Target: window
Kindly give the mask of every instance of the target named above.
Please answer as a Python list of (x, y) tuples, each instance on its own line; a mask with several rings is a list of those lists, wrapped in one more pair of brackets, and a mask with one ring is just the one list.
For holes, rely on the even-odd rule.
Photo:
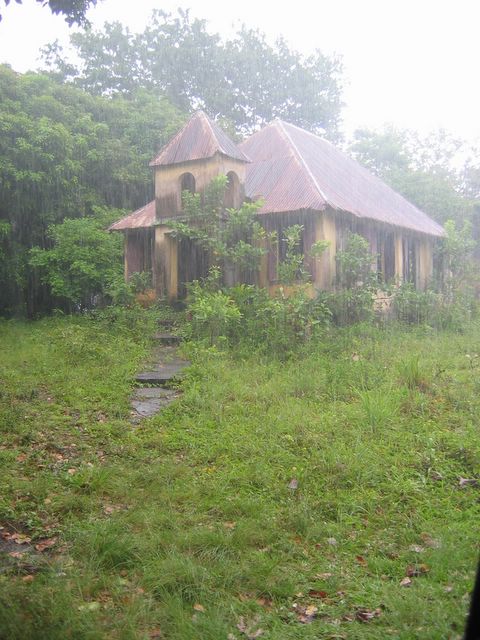
[(192, 194), (194, 194), (196, 185), (194, 176), (190, 173), (185, 173), (180, 177), (181, 193), (188, 190)]
[(237, 207), (240, 205), (239, 190), (240, 185), (238, 176), (233, 172), (229, 172), (227, 175), (227, 179), (228, 179), (225, 192), (225, 208), (231, 208)]

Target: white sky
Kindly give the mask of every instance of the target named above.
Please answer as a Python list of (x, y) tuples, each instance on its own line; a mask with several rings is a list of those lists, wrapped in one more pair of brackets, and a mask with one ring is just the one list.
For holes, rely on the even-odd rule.
[[(123, 0), (104, 0), (88, 13), (93, 25), (100, 27), (104, 21), (118, 20), (129, 26), (132, 31), (142, 31), (154, 7), (173, 12), (177, 6), (190, 7), (192, 15), (208, 20), (209, 30), (227, 35), (242, 23), (265, 32), (270, 40), (282, 34), (294, 48), (306, 54), (317, 48), (325, 52), (342, 54), (344, 64), (344, 127), (347, 133), (360, 126), (379, 127), (388, 122), (397, 126), (416, 129), (424, 133), (440, 127), (471, 141), (480, 137), (480, 84), (479, 80), (480, 48), (480, 0), (297, 0), (283, 4), (266, 0), (241, 0), (237, 3), (214, 0)], [(40, 47), (56, 38), (66, 43), (69, 30), (62, 18), (52, 16), (48, 8), (43, 8), (32, 0), (23, 0), (24, 5), (17, 5), (13, 0), (7, 8), (2, 7), (3, 20), (0, 24), (0, 62), (8, 62), (18, 72), (36, 68)]]

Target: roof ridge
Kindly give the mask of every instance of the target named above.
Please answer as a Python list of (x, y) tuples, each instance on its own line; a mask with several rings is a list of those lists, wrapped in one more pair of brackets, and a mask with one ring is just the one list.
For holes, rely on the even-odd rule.
[(298, 149), (295, 143), (286, 129), (284, 125), (286, 124), (282, 120), (278, 118), (277, 122), (283, 134), (285, 135), (297, 158), (306, 170), (309, 177), (315, 188), (318, 192), (325, 202), (325, 204), (329, 204), (328, 199), (323, 191), (320, 187), (311, 170), (307, 163)]
[(251, 161), (221, 127), (216, 123), (202, 110), (197, 110), (184, 124), (181, 128), (160, 150), (149, 164), (153, 167), (162, 165), (173, 164), (186, 161), (203, 159), (211, 157), (217, 153), (247, 163)]

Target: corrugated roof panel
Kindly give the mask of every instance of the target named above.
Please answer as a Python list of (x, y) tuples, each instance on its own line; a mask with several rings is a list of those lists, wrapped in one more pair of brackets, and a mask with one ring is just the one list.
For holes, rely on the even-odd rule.
[[(264, 203), (260, 213), (284, 212), (305, 209), (323, 210), (327, 205), (335, 209), (349, 212), (358, 217), (366, 218), (436, 236), (444, 235), (444, 228), (348, 156), (326, 141), (293, 125), (277, 120), (252, 136), (239, 147), (252, 158), (252, 162), (247, 168), (246, 194), (250, 197), (263, 195)], [(283, 184), (281, 188), (274, 187), (270, 175), (281, 172)], [(285, 158), (296, 160), (285, 168)]]
[(210, 120), (204, 112), (200, 111), (193, 115), (183, 128), (166, 144), (155, 158), (150, 162), (150, 166), (160, 166), (211, 158), (217, 153), (245, 162), (250, 162), (248, 158), (216, 123)]
[(155, 201), (152, 201), (143, 207), (131, 213), (113, 224), (109, 227), (109, 231), (119, 231), (129, 229), (145, 228), (152, 227), (155, 222)]

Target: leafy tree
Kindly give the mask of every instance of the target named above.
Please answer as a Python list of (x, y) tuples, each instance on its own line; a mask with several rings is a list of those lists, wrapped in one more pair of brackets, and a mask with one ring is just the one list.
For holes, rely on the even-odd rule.
[(452, 218), (462, 223), (472, 215), (472, 202), (463, 195), (461, 177), (455, 169), (453, 161), (462, 143), (444, 131), (438, 131), (423, 138), (413, 131), (401, 131), (390, 127), (381, 132), (362, 130), (355, 132), (354, 141), (350, 148), (351, 152), (359, 162), (381, 178), (410, 201), (442, 224)]
[(0, 224), (8, 231), (2, 232), (0, 243), (0, 314), (26, 311), (29, 315), (49, 309), (51, 302), (48, 289), (39, 280), (29, 262), (29, 252), (35, 245), (43, 249), (51, 246), (52, 239), (46, 230), (64, 219), (95, 215), (96, 207), (105, 206), (131, 210), (143, 205), (153, 197), (152, 178), (148, 163), (158, 149), (183, 122), (182, 115), (165, 99), (159, 99), (144, 91), (133, 94), (127, 99), (121, 96), (109, 99), (90, 95), (77, 88), (62, 84), (44, 75), (29, 73), (22, 76), (4, 65), (0, 67)]
[[(60, 14), (64, 16), (69, 26), (75, 25), (85, 25), (89, 24), (86, 18), (86, 13), (90, 6), (94, 6), (97, 4), (97, 0), (36, 0), (37, 2), (42, 4), (43, 6), (48, 5), (52, 13), (57, 15)], [(5, 7), (10, 4), (10, 0), (4, 0)], [(14, 0), (18, 4), (22, 4), (22, 0)], [(2, 20), (2, 16), (0, 14), (0, 21)]]
[(173, 15), (160, 11), (155, 11), (144, 33), (133, 34), (118, 22), (106, 24), (102, 30), (72, 34), (71, 41), (81, 64), (76, 67), (67, 59), (57, 42), (44, 49), (44, 58), (48, 68), (64, 80), (72, 82), (96, 95), (129, 95), (138, 88), (152, 90), (158, 95), (166, 95), (180, 110), (204, 109), (212, 115), (220, 113), (233, 124), (239, 133), (249, 133), (277, 116), (316, 132), (326, 131), (331, 138), (337, 138), (341, 106), (341, 64), (338, 58), (325, 56), (319, 50), (307, 57), (293, 50), (281, 39), (271, 46), (261, 32), (243, 27), (233, 38), (223, 41), (218, 34), (208, 32), (205, 21), (191, 17), (188, 11)]
[(104, 296), (111, 282), (120, 276), (123, 268), (122, 261), (123, 252), (122, 239), (118, 234), (110, 234), (105, 229), (105, 224), (121, 216), (121, 212), (117, 210), (96, 210), (96, 218), (65, 219), (62, 223), (49, 226), (47, 234), (52, 243), (52, 247), (48, 249), (32, 248), (29, 264), (39, 271), (41, 281), (49, 287), (53, 295), (67, 311), (91, 307), (97, 297)]

